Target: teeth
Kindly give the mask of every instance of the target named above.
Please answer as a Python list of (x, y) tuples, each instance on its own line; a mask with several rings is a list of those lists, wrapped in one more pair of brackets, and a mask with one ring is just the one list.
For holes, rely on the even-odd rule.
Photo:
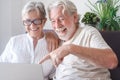
[(38, 29), (31, 29), (32, 31), (36, 31)]
[(39, 28), (40, 27), (33, 29), (30, 30), (35, 31), (39, 29)]
[(63, 31), (65, 28), (65, 27), (61, 28), (57, 28), (56, 31), (59, 32)]

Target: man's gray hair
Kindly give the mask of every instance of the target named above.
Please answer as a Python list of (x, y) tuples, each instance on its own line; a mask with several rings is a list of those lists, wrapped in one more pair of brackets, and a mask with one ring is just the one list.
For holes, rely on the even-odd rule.
[[(51, 9), (57, 7), (62, 6), (63, 8), (62, 14), (63, 13), (64, 14), (66, 10), (70, 15), (71, 15), (75, 13), (77, 13), (77, 9), (73, 2), (72, 2), (69, 0), (58, 0), (58, 1), (51, 3), (48, 7), (48, 13), (50, 16)], [(79, 17), (78, 22), (79, 24), (80, 15), (78, 15), (78, 19)]]
[(31, 1), (27, 3), (24, 7), (22, 11), (22, 17), (27, 13), (31, 12), (32, 11), (37, 11), (39, 15), (43, 18), (47, 17), (46, 16), (46, 12), (44, 6), (44, 4), (42, 2), (38, 1)]

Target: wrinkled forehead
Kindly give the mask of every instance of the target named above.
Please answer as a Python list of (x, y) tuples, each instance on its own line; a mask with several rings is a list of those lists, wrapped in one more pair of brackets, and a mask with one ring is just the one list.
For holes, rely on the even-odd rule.
[(58, 6), (54, 6), (50, 8), (50, 12), (54, 9), (60, 9), (63, 15), (65, 12), (69, 12), (68, 11), (64, 5), (56, 5)]
[(68, 11), (61, 5), (60, 5), (56, 7), (52, 7), (49, 13), (49, 17), (50, 19), (55, 16), (69, 16), (70, 15)]

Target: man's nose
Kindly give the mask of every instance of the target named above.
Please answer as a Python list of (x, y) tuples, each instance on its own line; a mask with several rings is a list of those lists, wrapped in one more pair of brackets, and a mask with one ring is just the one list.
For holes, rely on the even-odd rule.
[(58, 19), (55, 24), (55, 27), (58, 28), (61, 26), (61, 23)]

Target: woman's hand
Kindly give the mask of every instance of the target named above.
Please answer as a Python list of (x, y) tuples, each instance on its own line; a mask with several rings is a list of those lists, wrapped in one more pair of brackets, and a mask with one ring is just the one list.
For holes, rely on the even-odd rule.
[(53, 30), (44, 30), (46, 36), (47, 46), (48, 51), (50, 52), (56, 49), (57, 48), (58, 48), (60, 40), (57, 35)]

